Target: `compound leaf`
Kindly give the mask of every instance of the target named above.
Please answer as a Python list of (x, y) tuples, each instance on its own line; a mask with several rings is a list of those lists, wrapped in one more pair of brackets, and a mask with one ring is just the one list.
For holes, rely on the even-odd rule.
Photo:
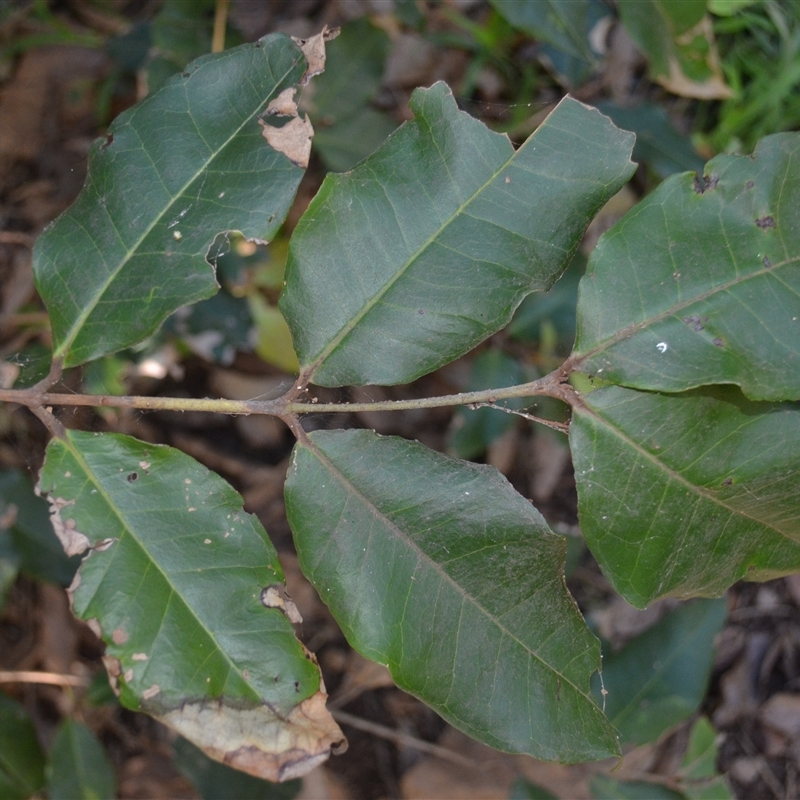
[(96, 141), (90, 150), (88, 179), (79, 197), (38, 239), (34, 253), (35, 282), (51, 316), (55, 357), (70, 367), (137, 343), (148, 336), (178, 307), (212, 295), (219, 288), (207, 256), (217, 234), (237, 229), (249, 238), (268, 240), (280, 228), (304, 171), (264, 141), (258, 117), (271, 99), (298, 83), (306, 69), (306, 58), (291, 38), (276, 34), (250, 44), (198, 59), (158, 91), (115, 119), (104, 141)]
[(459, 110), (449, 89), (440, 82), (429, 89), (416, 89), (409, 104), (417, 117), (403, 126), (375, 153), (345, 175), (328, 175), (297, 228), (290, 244), (286, 287), (279, 302), (290, 326), (304, 376), (323, 386), (406, 383), (464, 354), (507, 323), (523, 298), (535, 290), (546, 290), (563, 271), (594, 213), (631, 175), (632, 134), (619, 131), (602, 114), (567, 97), (517, 152), (509, 140)]
[(105, 661), (124, 706), (148, 712), (180, 732), (211, 756), (259, 777), (281, 781), (304, 773), (325, 758), (343, 737), (325, 708), (318, 667), (294, 635), (289, 617), (297, 612), (283, 596), (283, 574), (274, 549), (258, 519), (243, 512), (241, 497), (226, 483), (185, 454), (168, 447), (143, 443), (128, 436), (71, 431), (50, 443), (38, 488), (48, 494), (54, 526), (68, 553), (88, 551), (72, 588), (73, 611), (97, 629), (107, 645)]
[(800, 570), (800, 409), (796, 404), (756, 403), (745, 399), (735, 387), (718, 385), (674, 395), (641, 392), (620, 387), (608, 387), (588, 393), (575, 408), (569, 436), (578, 491), (581, 528), (589, 547), (612, 584), (633, 605), (643, 607), (662, 596), (717, 596), (738, 579), (764, 580)]
[(797, 210), (800, 206), (800, 134), (779, 134), (763, 139), (751, 157), (722, 155), (707, 163), (704, 179), (689, 173), (671, 176), (602, 238), (591, 258), (579, 292), (577, 340), (574, 357), (577, 368), (612, 382), (635, 388), (676, 392), (707, 384), (734, 383), (751, 399), (783, 400), (800, 398), (800, 227), (797, 223)]
[(471, 736), (498, 749), (565, 761), (599, 759), (618, 752), (613, 730), (590, 694), (590, 675), (599, 667), (599, 649), (565, 586), (563, 570), (567, 542), (550, 531), (539, 513), (492, 468), (458, 461), (404, 439), (380, 437), (369, 430), (315, 431), (296, 445), (286, 487), (287, 514), (295, 536), (301, 567), (329, 606), (352, 646), (365, 656), (388, 666), (397, 685), (424, 700), (447, 720)]

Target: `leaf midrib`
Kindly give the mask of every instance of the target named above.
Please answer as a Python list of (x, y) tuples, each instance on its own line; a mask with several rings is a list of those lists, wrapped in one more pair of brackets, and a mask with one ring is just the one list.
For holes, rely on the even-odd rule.
[(798, 545), (795, 540), (768, 523), (742, 511), (732, 507), (703, 488), (692, 483), (679, 472), (666, 464), (624, 432), (584, 400), (581, 404), (573, 409), (573, 413), (586, 413), (602, 424), (622, 441), (663, 471), (668, 477), (682, 484), (692, 492), (724, 509), (736, 517), (743, 517), (748, 519), (788, 541)]
[(321, 450), (311, 438), (307, 438), (300, 446), (307, 447), (335, 479), (343, 485), (348, 493), (356, 497), (369, 511), (374, 517), (385, 522), (386, 526), (412, 549), (439, 574), (442, 579), (450, 585), (488, 619), (504, 634), (514, 641), (527, 653), (544, 667), (574, 689), (575, 692), (586, 699), (599, 711), (588, 693), (584, 692), (570, 680), (551, 665), (503, 625), (471, 595), (464, 589), (426, 553), (400, 528), (383, 514), (378, 507), (353, 485), (349, 480)]
[[(65, 357), (80, 334), (87, 320), (99, 304), (103, 296), (142, 244), (163, 218), (169, 216), (169, 212), (175, 204), (184, 199), (184, 195), (187, 190), (230, 143), (257, 115), (260, 109), (264, 106), (276, 95), (277, 89), (297, 65), (286, 70), (276, 82), (271, 92), (261, 101), (253, 112), (234, 131), (228, 139), (205, 160), (202, 165), (172, 198), (170, 202), (157, 214), (135, 242), (132, 247), (128, 248), (117, 266), (100, 286), (93, 300), (84, 306), (84, 310), (77, 317), (64, 341), (53, 354), (54, 358)], [(107, 218), (116, 232), (117, 225), (108, 210), (104, 208)], [(197, 70), (186, 81), (190, 80), (203, 70)], [(157, 92), (148, 99), (156, 97), (159, 92)], [(125, 124), (132, 125), (132, 120)]]
[(640, 322), (633, 323), (618, 330), (616, 334), (603, 340), (584, 353), (574, 352), (570, 359), (575, 369), (580, 369), (584, 362), (619, 343), (660, 322), (688, 309), (694, 304), (702, 302), (719, 293), (727, 291), (750, 280), (767, 275), (772, 275), (777, 277), (777, 273), (784, 268), (800, 262), (800, 256), (795, 256), (768, 267), (763, 267), (757, 270), (743, 275), (739, 275), (727, 282), (713, 286), (700, 294), (681, 302), (675, 304), (654, 316)]
[[(103, 498), (123, 528), (146, 556), (150, 564), (156, 569), (175, 596), (179, 598), (181, 602), (196, 622), (200, 629), (204, 631), (218, 652), (222, 653), (229, 666), (240, 678), (242, 683), (252, 695), (252, 699), (260, 702), (262, 699), (260, 695), (244, 678), (241, 670), (231, 658), (224, 648), (220, 645), (213, 633), (198, 616), (194, 609), (184, 596), (172, 582), (167, 574), (156, 559), (152, 556), (149, 550), (136, 534), (101, 482), (96, 479), (94, 472), (71, 437), (60, 441), (69, 451), (82, 468), (89, 481)], [(162, 616), (162, 629), (165, 616)]]

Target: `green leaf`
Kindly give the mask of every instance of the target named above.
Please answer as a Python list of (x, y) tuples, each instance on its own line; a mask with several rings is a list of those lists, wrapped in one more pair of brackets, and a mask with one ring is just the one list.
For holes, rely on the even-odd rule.
[(454, 726), (492, 747), (542, 758), (575, 761), (603, 758), (618, 752), (613, 731), (589, 692), (589, 677), (599, 666), (598, 644), (585, 625), (563, 581), (566, 540), (553, 534), (537, 511), (493, 468), (457, 461), (401, 438), (381, 438), (369, 430), (315, 431), (296, 445), (286, 486), (286, 507), (303, 571), (330, 608), (352, 646), (368, 658), (387, 665), (397, 685), (422, 699)]
[(151, 93), (159, 89), (176, 72), (183, 69), (187, 63), (211, 51), (211, 38), (213, 22), (214, 4), (213, 0), (198, 0), (188, 3), (183, 0), (166, 0), (153, 18), (151, 28), (152, 45), (150, 57), (146, 65), (147, 88)]
[(608, 381), (637, 388), (675, 392), (707, 384), (734, 383), (750, 398), (768, 400), (800, 399), (800, 226), (795, 222), (800, 201), (800, 134), (780, 134), (762, 140), (752, 157), (719, 156), (708, 163), (703, 180), (687, 173), (669, 178), (625, 216), (597, 245), (579, 289), (578, 334), (574, 357), (578, 368)]
[(406, 383), (464, 354), (508, 323), (521, 300), (533, 290), (546, 290), (563, 271), (592, 216), (632, 173), (629, 155), (633, 137), (614, 128), (606, 117), (567, 97), (516, 153), (509, 140), (458, 110), (449, 89), (442, 83), (415, 91), (409, 103), (417, 118), (401, 127), (382, 148), (347, 174), (328, 176), (295, 231), (290, 247), (286, 287), (279, 302), (292, 332), (304, 376), (323, 386)]
[(669, 613), (656, 624), (629, 642), (618, 652), (605, 655), (603, 661), (602, 683), (595, 681), (596, 688), (605, 688), (605, 712), (619, 733), (622, 743), (644, 744), (656, 740), (666, 731), (694, 713), (705, 696), (714, 659), (714, 640), (724, 624), (727, 613), (727, 601), (722, 599), (693, 601)]
[(516, 28), (525, 32), (535, 38), (548, 43), (574, 57), (593, 63), (596, 59), (589, 42), (590, 0), (538, 0), (538, 2), (519, 2), (519, 0), (490, 0), (492, 6)]
[(522, 777), (518, 777), (512, 784), (509, 793), (508, 800), (560, 800), (556, 795)]
[(270, 100), (299, 81), (307, 67), (304, 55), (291, 39), (277, 33), (251, 44), (199, 59), (161, 89), (115, 119), (105, 140), (92, 144), (87, 181), (77, 201), (40, 236), (34, 250), (36, 285), (50, 312), (54, 342), (54, 356), (70, 367), (129, 346), (149, 336), (176, 307), (213, 295), (218, 288), (207, 253), (218, 233), (238, 229), (248, 238), (269, 239), (276, 233), (290, 206), (303, 170), (265, 142), (258, 118)]
[(398, 125), (386, 114), (368, 106), (380, 87), (389, 51), (389, 37), (386, 32), (374, 26), (366, 16), (344, 26), (339, 37), (328, 44), (326, 58), (326, 71), (315, 79), (303, 92), (302, 108), (307, 109), (315, 130), (314, 147), (330, 170), (340, 172), (348, 170), (379, 147)]
[(684, 96), (706, 100), (730, 98), (733, 94), (724, 82), (710, 18), (706, 14), (706, 0), (618, 0), (617, 7), (626, 31), (648, 59), (651, 73), (656, 80), (669, 91)]
[(682, 761), (680, 771), (685, 778), (695, 780), (715, 777), (716, 773), (716, 762), (718, 751), (716, 744), (717, 734), (707, 717), (700, 717), (692, 727), (686, 752)]
[(100, 742), (88, 727), (67, 717), (59, 727), (52, 745), (50, 756), (50, 771), (49, 790), (51, 800), (108, 800), (116, 796), (116, 777), (112, 766)]
[(204, 800), (219, 800), (223, 798), (235, 798), (235, 800), (292, 800), (299, 792), (302, 785), (300, 781), (294, 781), (278, 784), (259, 779), (208, 758), (202, 751), (183, 738), (179, 738), (173, 745), (175, 752), (175, 765), (192, 783)]
[(739, 578), (763, 580), (800, 571), (800, 408), (795, 404), (754, 403), (745, 399), (735, 387), (719, 386), (673, 395), (644, 393), (615, 386), (591, 391), (575, 409), (570, 433), (582, 531), (588, 545), (615, 589), (638, 608), (667, 595), (682, 597), (719, 595)]
[(33, 724), (24, 708), (17, 702), (0, 693), (0, 796), (5, 800), (27, 800), (43, 786), (45, 781), (45, 758), (37, 739)]
[(661, 784), (648, 781), (621, 781), (602, 774), (593, 776), (590, 782), (590, 789), (593, 800), (686, 800), (684, 795)]
[[(69, 553), (91, 548), (80, 569), (72, 597), (74, 613), (95, 623), (107, 645), (105, 660), (124, 706), (149, 712), (196, 743), (211, 756), (256, 775), (274, 780), (296, 777), (323, 759), (342, 736), (325, 709), (317, 665), (295, 637), (290, 621), (272, 597), (282, 598), (283, 574), (274, 549), (258, 519), (242, 511), (242, 499), (224, 481), (181, 452), (168, 447), (146, 444), (126, 436), (69, 431), (64, 439), (50, 442), (39, 486), (49, 496), (55, 529)], [(265, 604), (260, 597), (265, 588), (274, 587)]]
[(19, 558), (19, 568), (35, 578), (67, 587), (71, 582), (80, 562), (78, 557), (68, 557), (54, 533), (50, 521), (47, 503), (35, 495), (33, 483), (24, 472), (16, 470), (0, 470), (0, 527), (5, 527), (8, 535)]

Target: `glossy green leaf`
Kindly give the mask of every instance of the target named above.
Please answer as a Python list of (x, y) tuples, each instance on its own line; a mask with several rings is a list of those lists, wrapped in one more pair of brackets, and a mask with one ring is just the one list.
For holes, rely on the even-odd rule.
[(208, 758), (202, 751), (183, 738), (179, 738), (173, 745), (175, 753), (175, 765), (192, 783), (203, 800), (220, 800), (225, 797), (237, 800), (292, 800), (299, 792), (302, 786), (299, 780), (291, 781), (279, 784), (259, 779)]
[(736, 388), (723, 386), (700, 389), (677, 395), (645, 393), (619, 387), (608, 387), (589, 393), (573, 411), (570, 438), (578, 492), (581, 527), (588, 545), (613, 586), (631, 603), (641, 608), (661, 596), (718, 595), (740, 578), (764, 580), (800, 570), (800, 408), (795, 404), (756, 403), (745, 399)]
[(686, 800), (685, 796), (680, 792), (658, 783), (647, 781), (620, 781), (603, 774), (597, 774), (590, 780), (590, 787), (591, 795), (594, 800)]
[(67, 718), (60, 725), (50, 750), (49, 781), (49, 791), (51, 800), (110, 800), (116, 796), (116, 778), (113, 768), (103, 747), (89, 728), (73, 719)]
[[(727, 602), (723, 599), (693, 601), (672, 611), (653, 626), (626, 644), (620, 651), (603, 656), (602, 686), (605, 690), (605, 712), (619, 733), (622, 743), (642, 744), (655, 741), (665, 732), (694, 713), (705, 696), (714, 660), (714, 640), (724, 624), (727, 613)], [(596, 680), (596, 690), (602, 684)]]
[(90, 550), (81, 567), (72, 595), (74, 613), (94, 622), (107, 645), (106, 661), (123, 705), (152, 714), (203, 748), (208, 754), (251, 773), (274, 780), (294, 777), (324, 759), (341, 736), (325, 708), (317, 666), (295, 637), (290, 620), (275, 601), (262, 602), (262, 589), (274, 586), (271, 597), (282, 598), (283, 575), (275, 551), (258, 519), (242, 511), (242, 499), (221, 479), (180, 451), (121, 436), (69, 431), (65, 439), (51, 440), (39, 485), (48, 495), (56, 531), (69, 552)]
[(800, 205), (800, 134), (780, 134), (763, 139), (752, 157), (723, 155), (708, 163), (703, 180), (689, 173), (671, 177), (627, 214), (597, 245), (580, 286), (576, 354), (579, 369), (621, 385), (674, 392), (712, 383), (737, 383), (749, 398), (771, 400), (800, 399), (800, 227), (797, 223), (797, 210)]
[(199, 59), (161, 89), (115, 119), (105, 140), (92, 144), (87, 181), (77, 201), (39, 237), (34, 252), (34, 270), (38, 289), (50, 312), (55, 356), (71, 367), (146, 339), (177, 307), (212, 295), (218, 287), (207, 254), (217, 233), (237, 229), (249, 238), (270, 239), (282, 223), (304, 171), (265, 142), (258, 119), (270, 100), (299, 81), (306, 68), (305, 57), (289, 37), (276, 34), (251, 44)]
[(629, 159), (633, 136), (615, 129), (606, 117), (567, 97), (516, 153), (509, 140), (459, 110), (449, 89), (440, 82), (429, 89), (417, 89), (409, 102), (416, 117), (393, 134), (382, 148), (348, 173), (328, 176), (295, 231), (290, 248), (286, 287), (280, 299), (305, 376), (320, 385), (391, 384), (410, 381), (460, 356), (509, 322), (516, 307), (529, 292), (547, 289), (563, 271), (594, 213), (628, 178), (633, 167)]
[(37, 739), (35, 730), (31, 720), (24, 708), (17, 702), (0, 693), (0, 796), (5, 800), (27, 800), (43, 786), (45, 779), (45, 758)]
[(397, 126), (396, 122), (386, 114), (368, 105), (380, 88), (389, 51), (389, 36), (385, 31), (377, 27), (366, 16), (343, 26), (339, 36), (327, 46), (326, 72), (319, 76), (304, 90), (302, 106), (307, 110), (316, 130), (313, 146), (329, 169), (336, 172), (346, 171), (378, 148)]
[(599, 665), (598, 644), (586, 627), (563, 581), (566, 540), (551, 533), (540, 514), (492, 468), (458, 461), (430, 451), (418, 443), (361, 430), (316, 431), (296, 445), (286, 486), (287, 514), (294, 534), (301, 567), (331, 610), (352, 646), (366, 657), (387, 665), (397, 685), (424, 700), (449, 722), (475, 738), (498, 749), (565, 761), (599, 759), (618, 752), (613, 730), (590, 695), (589, 679)]

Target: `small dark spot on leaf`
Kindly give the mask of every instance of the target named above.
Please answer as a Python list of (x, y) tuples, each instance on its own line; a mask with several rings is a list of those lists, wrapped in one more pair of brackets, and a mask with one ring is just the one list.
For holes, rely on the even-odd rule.
[(275, 219), (276, 214), (271, 214), (268, 219), (268, 223), (272, 223)]
[(106, 133), (105, 141), (101, 147), (101, 150), (105, 150), (114, 140), (114, 135), (111, 133), (107, 134)]
[(768, 215), (755, 220), (757, 227), (763, 230), (770, 228), (776, 228), (776, 223), (773, 217)]
[(418, 313), (421, 315), (424, 315), (425, 313), (426, 312), (422, 309), (419, 309)]
[(128, 482), (132, 483), (136, 481), (139, 477), (137, 472), (133, 472), (129, 474), (128, 474), (127, 478)]
[(691, 316), (683, 318), (683, 322), (690, 326), (697, 332), (703, 331), (704, 327), (698, 315), (691, 315)]
[(718, 347), (724, 347), (724, 342), (721, 338), (717, 337), (712, 340), (713, 344)]
[(771, 262), (767, 256), (764, 256), (762, 260), (762, 264), (766, 269), (770, 269), (772, 267), (772, 263)]
[(257, 48), (259, 48), (261, 47), (261, 43), (262, 42), (258, 41), (253, 45)]
[(732, 485), (733, 481), (733, 479), (729, 477), (723, 481), (722, 485), (724, 486), (728, 486)]
[(188, 71), (182, 73), (182, 77), (185, 79), (187, 79), (190, 77), (190, 73)]
[(745, 185), (745, 188), (748, 190), (753, 189), (755, 185), (754, 181), (750, 180), (748, 180)]
[(279, 675), (275, 675), (273, 679), (275, 683), (278, 683), (280, 679), (280, 677)]
[(699, 175), (695, 174), (693, 189), (698, 194), (702, 194), (709, 190), (712, 190), (716, 188), (719, 182), (719, 176), (704, 176), (700, 177)]
[(294, 687), (296, 692), (299, 692), (300, 690), (300, 682), (296, 680), (295, 682), (294, 680)]

